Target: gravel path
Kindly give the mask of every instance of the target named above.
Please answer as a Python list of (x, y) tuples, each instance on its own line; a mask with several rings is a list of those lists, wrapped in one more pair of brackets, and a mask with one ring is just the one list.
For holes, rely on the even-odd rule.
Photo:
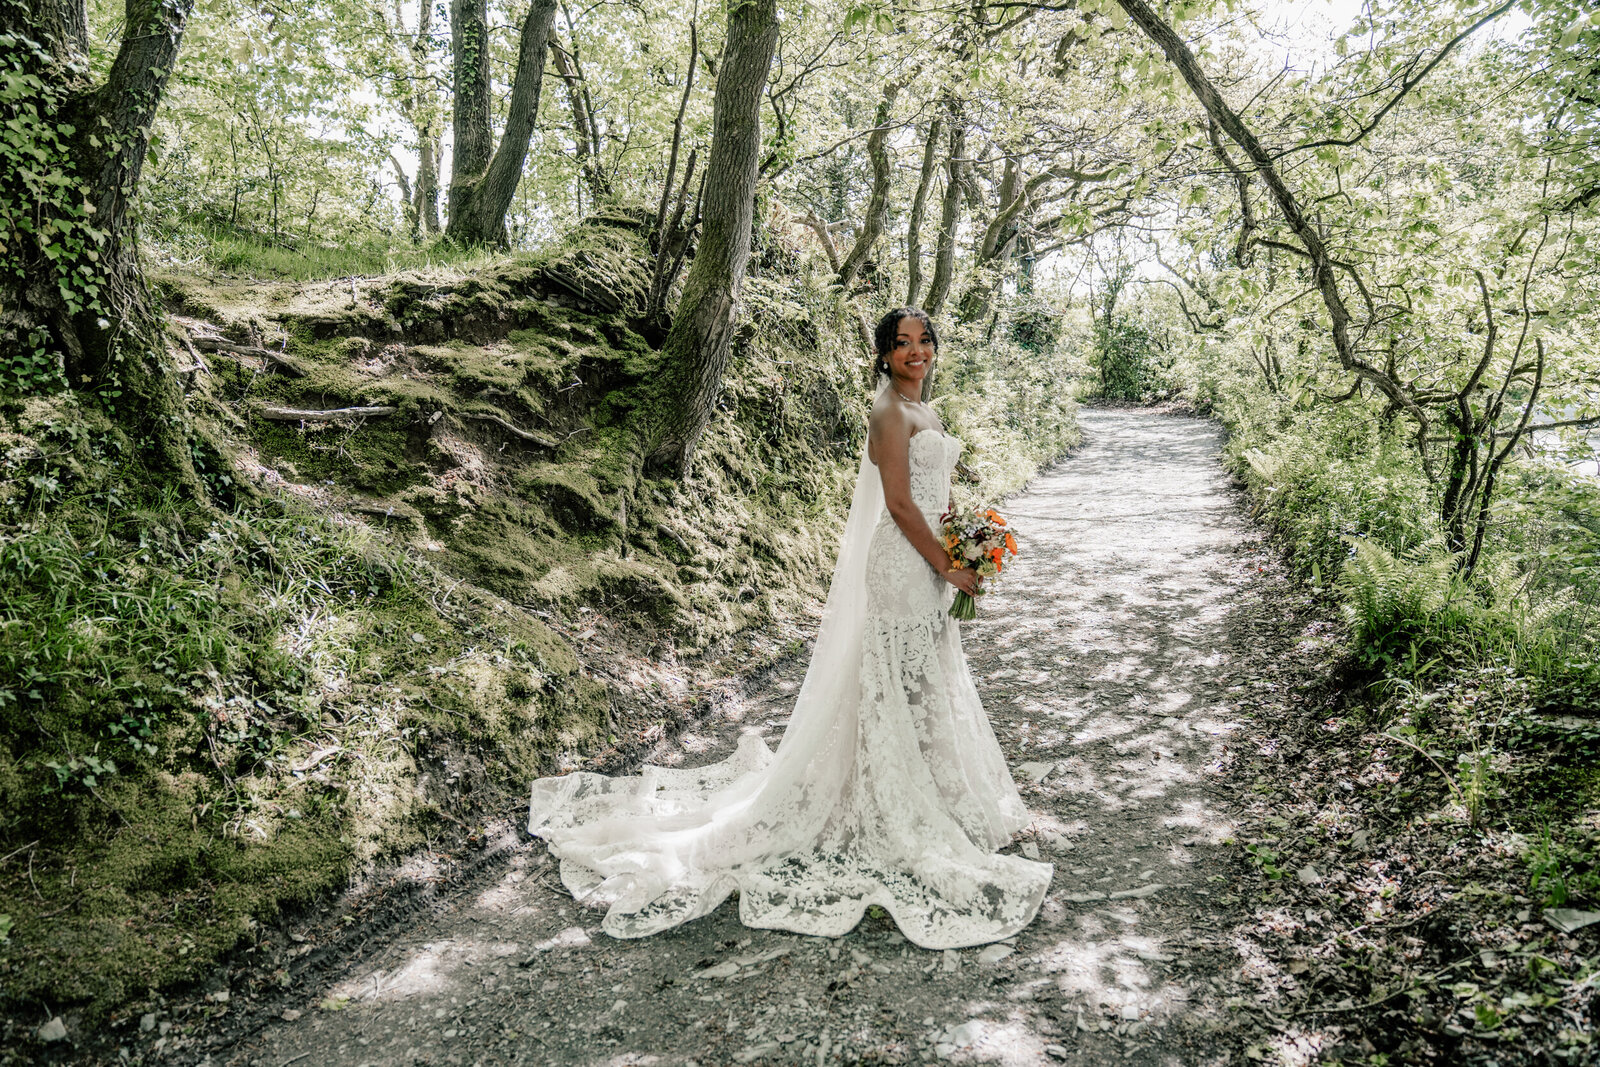
[[(1230, 999), (1250, 951), (1231, 936), (1238, 912), (1236, 847), (1229, 847), (1226, 744), (1238, 713), (1236, 676), (1253, 653), (1247, 617), (1260, 608), (1263, 542), (1244, 520), (1219, 461), (1220, 435), (1209, 422), (1143, 410), (1084, 409), (1085, 445), (1006, 505), (1025, 554), (963, 635), (980, 690), (1036, 821), (1014, 848), (1054, 860), (1057, 876), (1040, 918), (1011, 944), (935, 954), (912, 947), (881, 917), (837, 941), (741, 928), (734, 903), (686, 927), (641, 941), (615, 941), (598, 932), (598, 914), (576, 905), (561, 889), (542, 845), (505, 840), (509, 861), (491, 864), (447, 907), (370, 940), (331, 982), (305, 988), (281, 1019), (207, 1058), (214, 1065), (508, 1064), (675, 1065), (969, 1062), (1191, 1064), (1222, 1062), (1240, 1050)], [(687, 760), (720, 759), (743, 729), (780, 736), (802, 663), (673, 743)]]

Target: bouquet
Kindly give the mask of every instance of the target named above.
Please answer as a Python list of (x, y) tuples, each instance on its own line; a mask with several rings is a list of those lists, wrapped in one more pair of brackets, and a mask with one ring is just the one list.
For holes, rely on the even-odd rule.
[[(1006, 557), (1018, 555), (1017, 545), (1012, 533), (1006, 529), (1006, 520), (993, 508), (976, 507), (968, 509), (947, 511), (942, 518), (942, 541), (955, 569), (974, 569), (980, 577), (994, 577), (1000, 574)], [(974, 597), (963, 591), (957, 593), (948, 613), (957, 620), (971, 620), (977, 615)], [(978, 596), (984, 592), (980, 587)]]

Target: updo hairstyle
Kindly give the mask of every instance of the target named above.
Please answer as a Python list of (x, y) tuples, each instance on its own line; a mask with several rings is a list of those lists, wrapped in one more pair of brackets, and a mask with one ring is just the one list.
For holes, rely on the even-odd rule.
[(874, 335), (876, 354), (874, 365), (875, 374), (880, 377), (889, 377), (891, 372), (886, 357), (893, 349), (897, 337), (900, 320), (907, 318), (916, 319), (925, 327), (932, 341), (936, 354), (939, 346), (938, 334), (927, 313), (920, 308), (910, 307), (901, 307), (890, 311), (877, 324)]

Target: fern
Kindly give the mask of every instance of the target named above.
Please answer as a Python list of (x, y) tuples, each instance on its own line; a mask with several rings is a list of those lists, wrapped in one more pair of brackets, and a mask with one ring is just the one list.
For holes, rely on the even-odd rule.
[(1253, 448), (1244, 451), (1241, 457), (1263, 486), (1271, 486), (1275, 484), (1275, 477), (1282, 463), (1281, 458)]
[(1431, 545), (1412, 557), (1397, 555), (1366, 539), (1346, 538), (1354, 552), (1340, 573), (1336, 586), (1342, 594), (1342, 609), (1360, 654), (1372, 667), (1395, 662), (1403, 651), (1415, 654), (1416, 646), (1448, 626), (1465, 610), (1470, 610), (1470, 596), (1456, 576), (1452, 557)]

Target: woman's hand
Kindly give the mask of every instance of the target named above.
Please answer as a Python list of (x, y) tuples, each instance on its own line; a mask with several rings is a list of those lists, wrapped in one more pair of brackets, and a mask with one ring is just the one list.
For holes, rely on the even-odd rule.
[(971, 569), (959, 569), (952, 567), (941, 572), (941, 577), (947, 582), (959, 590), (971, 596), (977, 596), (981, 585), (981, 576)]

